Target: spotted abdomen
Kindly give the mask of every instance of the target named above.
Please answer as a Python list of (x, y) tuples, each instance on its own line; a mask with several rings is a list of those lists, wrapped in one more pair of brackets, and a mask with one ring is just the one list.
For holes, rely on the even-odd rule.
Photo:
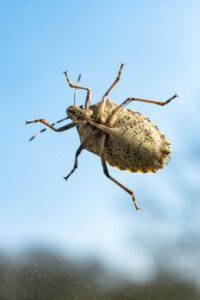
[[(132, 172), (154, 172), (159, 169), (163, 168), (170, 153), (169, 144), (165, 137), (153, 123), (146, 117), (135, 111), (123, 108), (117, 117), (113, 127), (118, 129), (118, 133), (115, 135), (107, 135), (105, 146), (105, 158), (107, 163), (122, 170), (128, 170)], [(87, 150), (100, 156), (100, 150), (102, 135), (105, 133), (89, 124), (78, 126), (79, 135), (82, 142), (89, 133), (90, 137), (85, 146)], [(105, 108), (104, 115), (105, 124), (107, 123), (118, 106), (110, 100), (108, 100)], [(98, 117), (99, 104), (89, 107), (93, 112), (93, 118), (97, 123)]]
[(144, 116), (137, 112), (130, 110), (123, 109), (119, 115), (114, 125), (114, 128), (118, 128), (119, 132), (118, 136), (108, 136), (107, 138), (105, 150), (106, 154), (106, 161), (111, 165), (117, 167), (122, 170), (128, 170), (132, 172), (154, 172), (159, 169), (163, 168), (167, 158), (170, 154), (169, 143), (156, 126), (148, 119)]

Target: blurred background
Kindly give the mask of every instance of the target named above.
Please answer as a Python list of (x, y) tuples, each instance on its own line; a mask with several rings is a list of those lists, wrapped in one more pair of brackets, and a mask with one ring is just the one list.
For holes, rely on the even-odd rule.
[[(0, 1), (0, 59), (1, 139), (0, 172), (1, 176), (0, 197), (0, 299), (6, 300), (19, 299), (163, 299), (200, 299), (200, 184), (199, 120), (200, 106), (200, 36), (199, 1), (169, 1), (165, 0), (143, 1), (119, 0), (88, 1), (24, 1)], [(25, 120), (40, 118), (53, 122), (65, 117), (66, 107), (73, 103), (73, 90), (68, 87), (62, 72), (67, 69), (73, 81), (82, 73), (81, 84), (92, 89), (92, 103), (98, 102), (116, 76), (121, 62), (125, 64), (120, 82), (109, 95), (118, 105), (129, 96), (151, 99), (165, 100), (176, 92), (180, 95), (175, 101), (164, 107), (142, 103), (131, 103), (129, 107), (149, 117), (160, 129), (171, 143), (171, 162), (162, 170), (155, 174), (134, 174), (109, 168), (111, 174), (128, 187), (134, 190), (141, 212), (136, 213), (130, 197), (103, 175), (100, 158), (84, 150), (79, 159), (79, 168), (67, 183), (63, 179), (72, 168), (75, 152), (79, 145), (79, 138), (75, 128), (60, 134), (49, 131), (31, 142), (27, 140), (43, 127), (38, 124), (25, 126)], [(78, 91), (77, 96), (78, 105), (84, 104), (85, 93)]]

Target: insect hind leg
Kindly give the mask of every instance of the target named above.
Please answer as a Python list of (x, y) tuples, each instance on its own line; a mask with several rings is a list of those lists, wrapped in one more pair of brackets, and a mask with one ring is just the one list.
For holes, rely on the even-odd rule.
[(135, 193), (123, 185), (118, 181), (110, 175), (106, 164), (105, 157), (105, 144), (107, 135), (105, 133), (102, 138), (101, 145), (101, 160), (104, 174), (105, 174), (107, 178), (108, 178), (112, 181), (129, 194), (131, 195), (136, 211), (140, 210), (140, 209), (137, 205), (136, 200), (134, 194)]

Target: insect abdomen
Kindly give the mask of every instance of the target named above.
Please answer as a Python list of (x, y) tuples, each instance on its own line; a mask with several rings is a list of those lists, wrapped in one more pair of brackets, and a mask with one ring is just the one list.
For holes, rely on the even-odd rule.
[[(170, 153), (169, 144), (164, 136), (152, 122), (144, 116), (137, 112), (130, 110), (122, 109), (114, 124), (114, 128), (118, 128), (119, 132), (118, 136), (107, 135), (107, 138), (105, 148), (105, 156), (107, 163), (122, 170), (127, 170), (133, 172), (154, 172), (159, 169), (163, 168), (166, 160)], [(90, 137), (85, 146), (87, 150), (100, 156), (101, 138), (104, 133), (98, 129), (88, 124), (85, 126), (79, 126), (78, 129), (81, 140), (83, 140), (90, 131)], [(115, 109), (118, 106), (109, 100), (105, 110), (105, 121), (109, 119)], [(95, 106), (91, 106), (94, 112), (93, 117), (97, 117), (96, 113), (98, 104)]]
[(159, 169), (163, 168), (165, 162), (170, 152), (169, 145), (166, 139), (152, 122), (144, 116), (136, 112), (123, 109), (121, 113), (115, 123), (114, 127), (119, 128), (120, 132), (119, 137), (115, 137), (109, 136), (107, 139), (106, 150), (106, 159), (109, 164), (113, 166), (117, 167), (122, 170), (128, 170), (132, 172), (154, 172)]

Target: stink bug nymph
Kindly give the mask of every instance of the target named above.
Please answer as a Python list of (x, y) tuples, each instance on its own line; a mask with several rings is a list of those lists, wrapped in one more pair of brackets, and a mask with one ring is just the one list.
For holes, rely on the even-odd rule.
[[(125, 100), (119, 105), (108, 99), (108, 95), (120, 79), (122, 69), (125, 64), (121, 64), (117, 77), (103, 96), (101, 101), (93, 105), (90, 104), (91, 92), (89, 88), (80, 86), (78, 81), (76, 84), (71, 82), (66, 71), (64, 73), (69, 87), (86, 91), (86, 98), (84, 106), (76, 106), (74, 97), (74, 105), (67, 107), (67, 117), (55, 123), (50, 124), (44, 119), (38, 119), (31, 121), (26, 121), (26, 124), (39, 122), (45, 125), (55, 131), (60, 132), (76, 127), (79, 135), (81, 144), (76, 152), (74, 164), (73, 168), (64, 179), (67, 180), (78, 167), (78, 157), (83, 149), (85, 149), (99, 156), (101, 160), (104, 174), (122, 189), (131, 195), (136, 210), (139, 210), (133, 191), (126, 187), (110, 175), (108, 170), (107, 163), (112, 166), (116, 167), (121, 170), (127, 170), (133, 172), (154, 172), (164, 167), (166, 161), (169, 157), (170, 151), (169, 144), (165, 137), (153, 123), (147, 118), (138, 112), (124, 108), (132, 101), (137, 101), (155, 104), (163, 106), (178, 96), (176, 94), (167, 100), (163, 102), (130, 97)], [(72, 122), (60, 128), (55, 128), (53, 125), (67, 119), (71, 119)], [(45, 131), (44, 128), (41, 132)]]

